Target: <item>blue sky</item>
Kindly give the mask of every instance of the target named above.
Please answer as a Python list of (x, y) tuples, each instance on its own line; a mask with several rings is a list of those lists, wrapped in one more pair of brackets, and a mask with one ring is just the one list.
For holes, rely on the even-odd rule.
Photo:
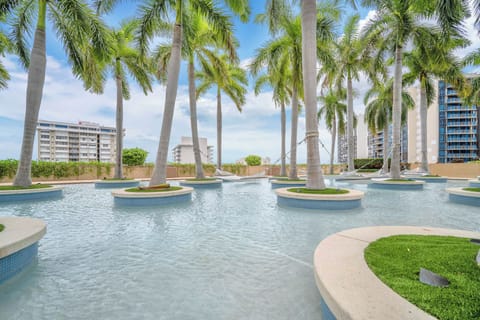
[[(89, 121), (111, 126), (115, 124), (115, 90), (113, 81), (108, 82), (103, 95), (95, 95), (84, 91), (81, 82), (72, 76), (62, 48), (51, 30), (47, 30), (47, 72), (43, 99), (40, 112), (40, 119), (66, 122)], [(280, 158), (280, 113), (271, 100), (271, 92), (267, 91), (256, 97), (250, 89), (242, 114), (238, 112), (233, 104), (224, 96), (223, 101), (223, 163), (231, 163), (252, 153), (269, 158), (274, 162)], [(154, 92), (146, 96), (132, 83), (132, 98), (124, 103), (125, 148), (140, 147), (149, 151), (148, 161), (154, 161), (160, 133), (165, 87), (155, 82)], [(0, 159), (19, 158), (25, 108), (26, 72), (19, 65), (15, 57), (7, 56), (2, 59), (12, 77), (8, 89), (0, 92)], [(252, 5), (252, 16), (249, 23), (243, 24), (235, 19), (235, 33), (240, 42), (239, 56), (244, 66), (254, 55), (256, 49), (270, 38), (264, 26), (253, 23), (253, 17), (264, 10), (264, 1), (250, 1)], [(182, 65), (174, 119), (170, 144), (170, 149), (180, 142), (180, 136), (191, 136), (188, 107), (188, 93), (185, 65)], [(216, 99), (212, 92), (198, 99), (199, 133), (201, 137), (206, 137), (216, 152)], [(115, 25), (124, 18), (131, 17), (135, 10), (133, 6), (122, 5), (105, 18), (109, 25)], [(321, 150), (321, 159), (323, 163), (328, 162), (329, 157), (326, 149), (330, 150), (330, 135), (320, 121), (320, 137), (326, 148)], [(360, 113), (363, 109), (363, 94), (368, 88), (368, 84), (364, 79), (354, 85), (358, 94), (355, 103), (355, 110)], [(305, 132), (304, 121), (304, 113), (300, 114), (298, 136), (301, 141)], [(298, 148), (298, 162), (305, 162), (307, 148), (303, 145)], [(478, 37), (473, 28), (467, 27), (474, 42), (473, 47), (479, 47)], [(289, 148), (289, 136), (290, 128), (288, 111), (287, 126), (287, 151)], [(362, 9), (358, 12), (364, 20), (369, 14), (369, 10)], [(346, 7), (345, 16), (353, 13), (353, 9)], [(37, 150), (35, 146), (33, 159), (37, 159)]]

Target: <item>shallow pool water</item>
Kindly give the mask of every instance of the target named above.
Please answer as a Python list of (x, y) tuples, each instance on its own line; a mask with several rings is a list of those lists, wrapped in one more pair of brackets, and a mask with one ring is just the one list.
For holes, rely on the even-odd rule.
[(374, 225), (416, 225), (453, 228), (480, 231), (480, 208), (449, 203), (445, 187), (468, 185), (467, 182), (440, 184), (426, 184), (424, 191), (395, 191), (368, 189), (366, 184), (337, 184), (365, 191), (363, 207), (357, 210), (324, 212), (277, 207), (275, 194), (265, 180), (259, 183), (225, 183), (222, 188), (194, 190), (193, 202), (175, 206), (140, 208), (120, 208), (113, 205), (111, 190), (95, 189), (92, 184), (65, 186), (63, 199), (57, 200), (0, 205), (0, 215), (26, 216), (44, 219), (48, 226), (47, 234), (40, 242), (38, 263), (24, 273), (0, 286), (0, 319), (276, 319), (320, 319), (320, 296), (315, 285), (312, 267), (313, 252), (320, 241), (330, 234), (349, 228)]

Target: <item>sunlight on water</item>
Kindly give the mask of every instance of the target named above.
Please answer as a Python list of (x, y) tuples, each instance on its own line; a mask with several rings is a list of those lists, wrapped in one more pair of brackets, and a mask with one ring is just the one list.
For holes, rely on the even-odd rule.
[[(28, 216), (44, 219), (48, 226), (47, 234), (40, 242), (38, 264), (16, 279), (0, 286), (0, 319), (281, 319), (320, 319), (320, 297), (316, 288), (312, 268), (313, 252), (320, 241), (330, 234), (349, 228), (374, 225), (419, 225), (480, 231), (479, 208), (448, 203), (448, 195), (444, 192), (445, 184), (427, 184), (424, 191), (393, 191), (368, 189), (366, 184), (338, 184), (366, 191), (362, 208), (350, 211), (319, 212), (278, 207), (274, 193), (266, 180), (260, 183), (229, 183), (218, 189), (195, 191), (191, 203), (165, 207), (123, 208), (114, 207), (110, 190), (94, 189), (93, 185), (78, 185), (66, 186), (62, 200), (0, 205), (0, 215)], [(467, 184), (461, 183), (448, 183), (448, 187)]]

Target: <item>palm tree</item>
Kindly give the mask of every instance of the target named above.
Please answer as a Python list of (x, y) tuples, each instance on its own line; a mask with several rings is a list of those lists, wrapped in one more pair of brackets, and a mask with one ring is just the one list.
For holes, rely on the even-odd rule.
[[(14, 45), (13, 49), (20, 59), (22, 63), (28, 70), (25, 119), (22, 145), (19, 164), (13, 185), (26, 187), (31, 185), (31, 164), (35, 131), (43, 93), (46, 67), (46, 34), (47, 16), (62, 42), (68, 57), (75, 70), (82, 70), (84, 62), (80, 49), (87, 43), (94, 48), (94, 53), (103, 58), (108, 52), (105, 28), (98, 18), (82, 0), (66, 1), (55, 1), (39, 0), (37, 1), (3, 1), (0, 7), (0, 16), (5, 16), (12, 24), (11, 39)], [(29, 57), (26, 36), (32, 34), (35, 16), (37, 20), (34, 35), (33, 46)]]
[[(1, 31), (0, 32), (0, 55), (3, 55), (2, 56), (7, 52), (13, 51), (12, 50), (12, 44), (9, 38)], [(0, 90), (7, 88), (7, 81), (11, 79), (10, 78), (9, 74), (4, 65), (0, 62)], [(4, 17), (0, 17), (0, 22), (4, 22)]]
[(392, 113), (393, 131), (393, 148), (391, 177), (396, 179), (400, 178), (400, 132), (401, 128), (402, 84), (403, 53), (408, 41), (416, 39), (416, 44), (429, 38), (432, 27), (432, 17), (437, 20), (443, 34), (447, 37), (460, 34), (462, 20), (469, 12), (466, 0), (451, 0), (421, 1), (415, 0), (362, 0), (363, 6), (372, 6), (376, 7), (377, 15), (367, 24), (367, 33), (370, 39), (380, 40), (380, 51), (390, 50), (394, 52), (393, 109)]
[(449, 42), (442, 41), (439, 34), (432, 34), (432, 41), (424, 41), (416, 43), (413, 51), (405, 54), (404, 60), (405, 64), (409, 68), (409, 72), (404, 75), (404, 81), (407, 83), (413, 83), (418, 80), (420, 87), (420, 106), (421, 140), (421, 163), (420, 170), (425, 173), (429, 172), (427, 153), (427, 109), (434, 99), (435, 91), (433, 77), (442, 78), (451, 83), (457, 83), (462, 82), (463, 77), (460, 63), (452, 53), (452, 50), (461, 45), (463, 46), (465, 42), (463, 39), (457, 39), (451, 38)]
[[(235, 47), (237, 45), (232, 32), (232, 27), (230, 23), (229, 29), (221, 31), (228, 36), (218, 37), (218, 32), (211, 27), (203, 16), (196, 12), (188, 8), (184, 11), (183, 22), (183, 30), (184, 38), (182, 44), (182, 56), (188, 63), (189, 102), (190, 106), (190, 116), (194, 156), (196, 168), (196, 178), (201, 179), (205, 177), (203, 171), (198, 134), (198, 126), (196, 102), (195, 65), (195, 58), (199, 61), (201, 65), (206, 65), (207, 69), (210, 63), (214, 64), (218, 63), (215, 51), (216, 47), (224, 47), (229, 54), (229, 58), (233, 60), (237, 59)], [(171, 50), (171, 45), (161, 45), (156, 50), (154, 57), (156, 61), (169, 61)], [(159, 74), (165, 73), (165, 62), (159, 66)], [(221, 17), (224, 14), (215, 7), (217, 17)], [(227, 15), (222, 18), (228, 20)]]
[[(291, 75), (291, 99), (292, 105), (290, 163), (289, 179), (297, 179), (297, 168), (296, 164), (297, 154), (297, 135), (299, 102), (303, 97), (302, 62), (302, 25), (303, 21), (301, 16), (293, 17), (286, 14), (281, 16), (278, 25), (278, 36), (271, 40), (265, 43), (262, 47), (258, 49), (255, 57), (251, 64), (250, 68), (253, 73), (257, 73), (265, 67), (272, 70), (281, 63), (286, 63)], [(314, 4), (315, 23), (314, 28), (314, 43), (313, 50), (317, 51), (321, 49), (317, 44), (322, 44), (322, 42), (332, 38), (332, 27), (333, 19), (329, 16), (319, 15), (318, 23), (316, 17), (316, 9)], [(307, 122), (310, 122), (309, 115), (316, 121), (316, 94), (313, 102), (315, 105), (315, 110), (313, 116), (309, 112), (306, 116)], [(312, 70), (315, 74), (312, 84), (316, 90), (316, 52), (314, 52), (315, 63)], [(311, 134), (311, 132), (307, 136), (307, 143)], [(314, 127), (319, 125), (315, 122)], [(317, 143), (318, 141), (318, 132), (317, 134)]]
[(368, 70), (371, 63), (368, 53), (368, 43), (365, 38), (361, 37), (358, 29), (359, 15), (354, 15), (349, 17), (344, 27), (342, 36), (334, 46), (334, 54), (337, 58), (334, 66), (337, 77), (337, 81), (339, 86), (346, 82), (347, 106), (347, 129), (348, 163), (348, 171), (354, 171), (354, 147), (355, 149), (353, 126), (354, 121), (353, 98), (354, 94), (352, 84), (352, 80), (359, 80), (360, 72)]
[(256, 80), (254, 89), (257, 96), (263, 87), (268, 86), (273, 89), (273, 100), (276, 106), (280, 106), (281, 112), (281, 165), (280, 176), (287, 176), (286, 165), (286, 106), (289, 102), (290, 90), (287, 86), (290, 81), (290, 76), (287, 63), (284, 61), (279, 63), (273, 70), (271, 69), (264, 74), (260, 75)]
[[(383, 131), (384, 142), (383, 143), (383, 165), (382, 169), (383, 173), (389, 173), (388, 161), (390, 150), (389, 151), (390, 137), (389, 128), (392, 120), (393, 98), (393, 79), (389, 79), (386, 83), (376, 81), (374, 85), (366, 94), (364, 98), (365, 110), (365, 121), (367, 124), (370, 131), (375, 134), (379, 131)], [(408, 110), (413, 109), (415, 104), (413, 99), (406, 91), (402, 90), (402, 102), (401, 121), (402, 125), (406, 123)]]
[(235, 105), (238, 111), (242, 112), (242, 107), (245, 103), (245, 97), (247, 90), (248, 81), (246, 71), (237, 65), (232, 63), (226, 55), (210, 56), (210, 63), (203, 63), (201, 67), (201, 71), (197, 72), (195, 76), (200, 82), (197, 89), (197, 98), (212, 88), (216, 86), (217, 114), (217, 169), (222, 170), (222, 100), (221, 96), (222, 92), (228, 96)]
[(135, 32), (139, 22), (135, 20), (130, 20), (122, 22), (119, 28), (110, 30), (110, 40), (109, 45), (111, 49), (108, 56), (102, 61), (98, 61), (90, 60), (84, 71), (86, 80), (85, 87), (97, 93), (102, 93), (108, 74), (112, 75), (115, 81), (116, 87), (116, 156), (114, 174), (114, 179), (120, 179), (124, 178), (123, 173), (122, 159), (123, 141), (123, 100), (130, 100), (130, 93), (127, 75), (127, 72), (143, 90), (144, 94), (152, 90), (151, 84), (152, 80), (151, 64), (140, 56), (140, 52), (131, 45), (134, 41)]
[(335, 153), (336, 136), (338, 131), (338, 134), (345, 134), (345, 129), (346, 125), (345, 120), (345, 114), (347, 110), (347, 105), (343, 103), (346, 95), (345, 90), (338, 92), (330, 89), (325, 96), (318, 97), (320, 101), (323, 106), (319, 109), (318, 116), (319, 119), (325, 116), (325, 120), (327, 128), (331, 133), (332, 137), (332, 142), (330, 156), (330, 163), (329, 174), (333, 174), (333, 165)]
[[(222, 31), (229, 30), (229, 21), (218, 15), (215, 4), (209, 0), (184, 0), (166, 1), (146, 0), (144, 4), (140, 7), (140, 26), (138, 34), (138, 42), (142, 52), (147, 52), (149, 41), (162, 29), (163, 23), (162, 19), (167, 18), (169, 12), (173, 12), (175, 19), (173, 31), (171, 55), (167, 67), (166, 92), (162, 125), (159, 144), (155, 163), (155, 167), (150, 181), (150, 185), (154, 185), (166, 182), (168, 150), (177, 91), (181, 56), (182, 30), (184, 11), (187, 6), (205, 17), (215, 30), (219, 31), (219, 37), (228, 37), (227, 33)], [(243, 0), (239, 1), (225, 0), (226, 5), (228, 6), (245, 21), (248, 17), (249, 13), (248, 0)]]

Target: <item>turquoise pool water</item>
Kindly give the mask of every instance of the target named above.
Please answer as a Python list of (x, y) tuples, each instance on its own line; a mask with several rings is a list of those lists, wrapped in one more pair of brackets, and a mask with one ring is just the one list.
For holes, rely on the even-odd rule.
[(349, 211), (319, 212), (277, 207), (275, 193), (266, 180), (259, 183), (225, 183), (222, 188), (194, 190), (193, 202), (176, 206), (144, 208), (114, 208), (110, 190), (94, 189), (93, 184), (65, 186), (63, 199), (59, 200), (0, 205), (0, 215), (28, 216), (44, 219), (48, 224), (47, 234), (40, 242), (38, 263), (25, 273), (0, 287), (0, 319), (276, 319), (320, 319), (320, 296), (315, 285), (312, 267), (313, 252), (318, 243), (328, 235), (347, 228), (374, 225), (423, 225), (480, 231), (480, 208), (450, 203), (443, 189), (447, 186), (466, 186), (467, 182), (440, 184), (427, 184), (424, 191), (395, 191), (368, 189), (366, 184), (338, 184), (366, 191), (363, 208)]

